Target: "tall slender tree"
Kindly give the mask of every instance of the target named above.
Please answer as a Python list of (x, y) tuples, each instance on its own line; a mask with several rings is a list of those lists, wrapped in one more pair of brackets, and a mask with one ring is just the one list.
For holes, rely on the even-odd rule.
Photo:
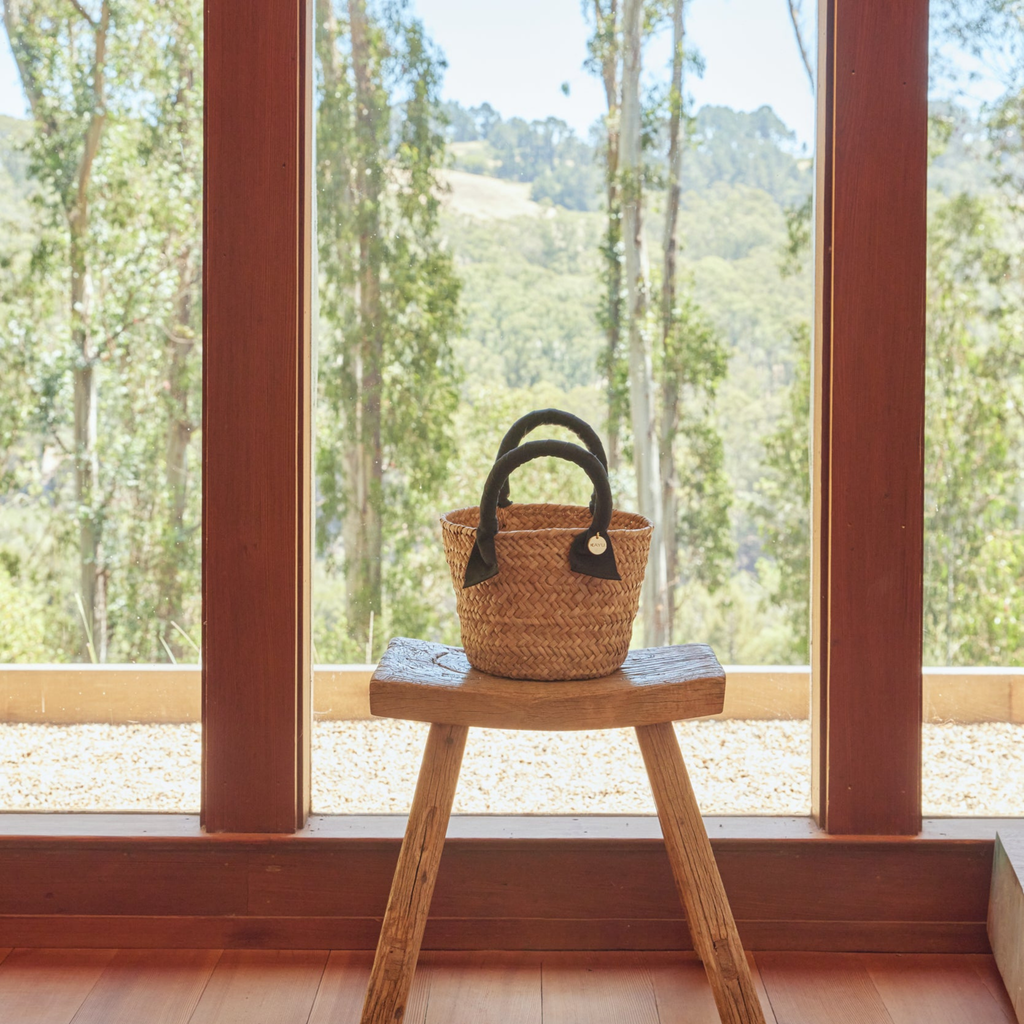
[(809, 53), (810, 49), (806, 40), (806, 34), (803, 23), (802, 0), (786, 0), (791, 23), (794, 33), (794, 37), (804, 69), (808, 78), (810, 89), (813, 94), (815, 88), (815, 77)]
[(669, 643), (664, 531), (661, 490), (659, 484), (659, 442), (655, 404), (655, 391), (648, 314), (648, 276), (643, 234), (643, 129), (641, 83), (644, 6), (642, 0), (623, 0), (622, 112), (620, 157), (629, 349), (629, 395), (638, 511), (653, 522), (651, 553), (644, 584), (643, 605), (645, 641), (649, 647)]
[(370, 638), (371, 620), (381, 617), (388, 560), (400, 571), (402, 543), (413, 543), (423, 517), (421, 501), (435, 493), (452, 453), (451, 420), (457, 400), (457, 375), (449, 341), (457, 325), (459, 287), (451, 256), (440, 240), (438, 222), (440, 183), (437, 175), (445, 160), (438, 94), (442, 61), (431, 51), (419, 22), (408, 17), (403, 4), (384, 6), (378, 14), (364, 0), (350, 0), (337, 10), (330, 0), (317, 0), (317, 55), (322, 85), (317, 129), (318, 217), (322, 315), (326, 328), (320, 351), (321, 404), (318, 415), (318, 470), (321, 505), (317, 537), (322, 551), (334, 551), (339, 540), (345, 575), (347, 630), (354, 657), (363, 657)]
[(664, 598), (666, 627), (670, 640), (674, 621), (675, 589), (679, 578), (678, 551), (674, 529), (678, 519), (678, 477), (675, 455), (675, 440), (679, 425), (681, 368), (673, 356), (673, 335), (677, 327), (676, 297), (679, 218), (683, 154), (685, 139), (683, 131), (683, 75), (685, 34), (684, 0), (673, 0), (672, 23), (672, 65), (669, 95), (667, 189), (663, 249), (661, 315), (662, 369), (661, 380), (660, 473), (666, 585)]
[(677, 592), (685, 577), (714, 588), (721, 580), (724, 564), (732, 557), (732, 546), (728, 539), (731, 490), (724, 474), (724, 447), (713, 421), (713, 404), (718, 385), (726, 374), (727, 355), (718, 333), (691, 294), (680, 294), (680, 209), (686, 144), (684, 99), (685, 35), (685, 0), (672, 0), (672, 63), (668, 96), (666, 192), (660, 306), (660, 349), (655, 369), (659, 395), (660, 477), (666, 582), (664, 600), (667, 636), (673, 640)]
[(605, 170), (606, 226), (602, 243), (604, 298), (597, 317), (607, 339), (601, 365), (605, 380), (606, 402), (606, 448), (611, 472), (618, 469), (621, 456), (621, 428), (628, 415), (628, 379), (622, 344), (623, 310), (623, 247), (620, 175), (620, 78), (621, 34), (619, 0), (592, 0), (592, 7), (585, 5), (585, 11), (593, 11), (594, 31), (588, 43), (590, 70), (601, 78), (606, 106), (603, 152)]
[[(94, 15), (79, 3), (8, 2), (4, 4), (4, 22), (21, 80), (38, 131), (34, 157), (41, 177), (47, 169), (66, 222), (69, 289), (67, 297), (74, 357), (74, 453), (75, 499), (78, 507), (79, 587), (86, 621), (97, 640), (93, 653), (105, 657), (107, 629), (106, 608), (106, 572), (102, 550), (102, 513), (96, 502), (98, 478), (97, 429), (98, 405), (96, 367), (98, 356), (93, 329), (91, 268), (89, 260), (90, 198), (93, 171), (107, 121), (108, 37), (111, 26), (110, 2), (104, 0)], [(67, 109), (64, 88), (73, 96), (73, 109)], [(82, 653), (90, 653), (83, 637)], [(46, 39), (44, 25), (53, 33)]]
[(201, 388), (199, 350), (202, 335), (200, 325), (202, 181), (202, 24), (197, 5), (168, 4), (156, 55), (166, 71), (166, 87), (154, 96), (150, 136), (144, 152), (154, 166), (156, 194), (175, 197), (166, 207), (166, 241), (169, 276), (167, 320), (160, 329), (165, 341), (166, 385), (163, 389), (166, 422), (165, 477), (166, 495), (161, 547), (154, 567), (160, 600), (158, 614), (161, 643), (176, 656), (194, 657), (178, 628), (185, 620), (186, 591), (195, 584), (199, 568), (198, 521), (192, 517), (200, 476), (190, 468), (191, 441), (199, 423)]
[(79, 657), (161, 658), (179, 639), (171, 624), (186, 619), (186, 592), (198, 592), (198, 500), (187, 474), (187, 452), (199, 388), (197, 328), (201, 202), (201, 6), (104, 0), (17, 0), (4, 6), (4, 21), (32, 117), (28, 169), (40, 238), (25, 272), (5, 295), (7, 328), (31, 333), (37, 409), (23, 427), (71, 462), (73, 495), (65, 496), (60, 473), (45, 509), (54, 543), (62, 544), (73, 527), (77, 566), (74, 585), (84, 622)]

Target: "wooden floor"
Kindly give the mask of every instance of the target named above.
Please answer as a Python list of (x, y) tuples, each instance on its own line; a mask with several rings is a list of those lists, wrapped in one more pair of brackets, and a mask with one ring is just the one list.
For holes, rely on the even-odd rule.
[[(0, 1021), (7, 1024), (353, 1024), (357, 1022), (370, 962), (370, 954), (334, 951), (50, 950), (0, 950)], [(405, 1024), (706, 1024), (719, 1022), (701, 964), (691, 954), (639, 953), (423, 953)], [(751, 957), (767, 1021), (776, 1024), (1014, 1024), (1013, 1011), (991, 956), (759, 953)]]

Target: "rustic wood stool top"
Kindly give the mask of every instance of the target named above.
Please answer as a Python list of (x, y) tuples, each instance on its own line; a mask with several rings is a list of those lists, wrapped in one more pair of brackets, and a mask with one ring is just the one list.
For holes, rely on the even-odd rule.
[(619, 671), (599, 679), (563, 682), (510, 680), (487, 675), (472, 668), (461, 648), (398, 637), (389, 644), (370, 682), (370, 709), (373, 716), (424, 722), (519, 730), (569, 731), (643, 726), (717, 714), (723, 711), (726, 675), (710, 647), (701, 643), (632, 651)]
[(460, 648), (400, 638), (391, 641), (370, 683), (370, 707), (375, 716), (431, 723), (422, 765), (382, 927), (362, 1013), (361, 1024), (398, 1024), (403, 1018), (423, 934), (470, 726), (557, 731), (634, 726), (652, 789), (669, 860), (697, 952), (704, 964), (723, 1024), (764, 1024), (764, 1017), (671, 722), (722, 712), (725, 692), (725, 674), (709, 646), (696, 644), (633, 651), (618, 672), (600, 679), (568, 682), (505, 680), (472, 669)]

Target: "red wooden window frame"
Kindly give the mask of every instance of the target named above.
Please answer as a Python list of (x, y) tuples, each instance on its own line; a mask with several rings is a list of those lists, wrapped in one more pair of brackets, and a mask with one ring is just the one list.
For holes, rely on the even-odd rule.
[(310, 0), (208, 0), (205, 22), (203, 537), (203, 716), (202, 819), (207, 832), (291, 832), (303, 825), (309, 808), (311, 431), (310, 296), (311, 217), (312, 21)]
[[(928, 0), (821, 0), (817, 195), (813, 636), (814, 813), (826, 831), (844, 834), (916, 834), (920, 825), (921, 616), (924, 375), (924, 310)], [(206, 189), (204, 471), (204, 823), (208, 831), (281, 832), (301, 827), (308, 809), (309, 637), (309, 252), (311, 23), (308, 1), (281, 5), (264, 0), (210, 0), (206, 26)]]
[(844, 834), (916, 834), (920, 828), (923, 497), (928, 35), (928, 0), (821, 0), (819, 7), (819, 68), (816, 239), (816, 330), (813, 404), (815, 408), (812, 639), (813, 802), (816, 818), (828, 832)]
[[(402, 824), (386, 817), (319, 819), (307, 826), (309, 778), (310, 361), (311, 17), (309, 0), (207, 0), (204, 304), (203, 824), (180, 816), (10, 815), (0, 842), (0, 945), (373, 945)], [(932, 822), (920, 829), (920, 694), (926, 111), (928, 12), (926, 0), (820, 0), (814, 546), (813, 558), (814, 802), (820, 829), (805, 819), (716, 819), (709, 829), (745, 939), (760, 948), (983, 950), (993, 821)], [(428, 943), (447, 947), (674, 948), (686, 940), (682, 921), (665, 916), (672, 888), (651, 819), (461, 819), (445, 851)], [(601, 884), (579, 887), (580, 871)]]

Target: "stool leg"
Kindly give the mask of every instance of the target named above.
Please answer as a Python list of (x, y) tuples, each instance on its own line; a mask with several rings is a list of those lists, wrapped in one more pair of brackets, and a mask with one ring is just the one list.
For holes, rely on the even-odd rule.
[(361, 1017), (362, 1024), (394, 1024), (403, 1018), (423, 935), (456, 788), (468, 731), (466, 726), (431, 724), (413, 801), (391, 889)]
[(764, 1017), (735, 924), (672, 724), (637, 726), (636, 732), (654, 797), (677, 889), (685, 909), (695, 949), (703, 961), (723, 1024), (764, 1024)]

